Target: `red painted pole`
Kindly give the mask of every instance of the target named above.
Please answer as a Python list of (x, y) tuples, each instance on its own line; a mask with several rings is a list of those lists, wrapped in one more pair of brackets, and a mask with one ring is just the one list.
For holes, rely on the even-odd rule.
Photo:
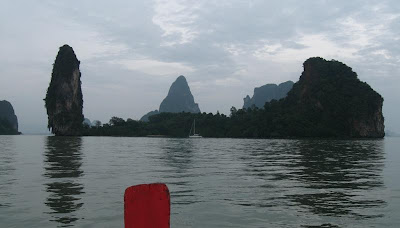
[(124, 198), (124, 216), (125, 228), (170, 228), (170, 197), (168, 188), (165, 184), (159, 183), (154, 184), (145, 184), (128, 187), (125, 191)]

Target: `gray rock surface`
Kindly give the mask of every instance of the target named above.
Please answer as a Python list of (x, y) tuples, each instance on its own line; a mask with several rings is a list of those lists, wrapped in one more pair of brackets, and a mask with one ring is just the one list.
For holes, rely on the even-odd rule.
[(176, 80), (171, 86), (167, 96), (160, 105), (159, 112), (166, 112), (177, 113), (182, 112), (199, 113), (200, 111), (198, 104), (194, 102), (194, 98), (191, 92), (185, 77), (181, 75)]
[(286, 97), (288, 92), (292, 89), (294, 82), (290, 81), (288, 81), (278, 85), (274, 84), (267, 84), (263, 86), (255, 88), (254, 90), (254, 94), (252, 98), (248, 95), (243, 99), (244, 103), (243, 108), (246, 109), (254, 106), (259, 108), (263, 108), (265, 103), (270, 101), (274, 99), (277, 100)]
[(158, 114), (164, 112), (177, 113), (181, 112), (200, 113), (199, 105), (194, 102), (194, 98), (190, 90), (189, 86), (185, 77), (181, 75), (177, 78), (175, 82), (173, 82), (169, 90), (167, 97), (161, 102), (159, 110), (152, 111), (143, 116), (140, 120), (143, 121), (148, 121), (148, 117), (152, 115)]

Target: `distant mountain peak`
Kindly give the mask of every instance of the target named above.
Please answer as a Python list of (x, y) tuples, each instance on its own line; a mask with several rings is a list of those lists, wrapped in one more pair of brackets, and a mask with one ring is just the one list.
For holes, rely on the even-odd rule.
[(285, 81), (287, 82), (280, 83), (279, 85), (275, 84), (267, 84), (260, 87), (256, 87), (254, 90), (254, 94), (251, 98), (248, 94), (244, 99), (243, 98), (244, 102), (243, 108), (249, 108), (253, 106), (260, 108), (263, 108), (266, 102), (268, 102), (274, 99), (277, 100), (286, 97), (287, 93), (290, 91), (293, 86), (294, 82), (290, 81)]
[(181, 74), (172, 84), (170, 88), (167, 96), (160, 105), (159, 112), (170, 112), (174, 113), (183, 112), (199, 113), (200, 111), (198, 104), (194, 102), (194, 98), (191, 92), (188, 84), (186, 78)]
[(197, 103), (195, 103), (194, 98), (190, 90), (190, 88), (186, 79), (182, 74), (171, 84), (168, 94), (164, 100), (160, 103), (159, 111), (155, 110), (148, 113), (144, 115), (141, 119), (143, 121), (148, 121), (148, 118), (153, 115), (164, 112), (176, 113), (183, 112), (197, 113), (201, 112)]

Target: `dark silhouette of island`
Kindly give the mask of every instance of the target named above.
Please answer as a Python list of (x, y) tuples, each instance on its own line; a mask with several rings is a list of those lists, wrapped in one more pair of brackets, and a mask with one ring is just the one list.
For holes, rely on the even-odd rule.
[[(269, 110), (284, 109), (278, 112), (281, 116), (275, 120), (288, 125), (287, 130), (291, 135), (330, 136), (371, 137), (375, 137), (379, 138), (384, 137), (384, 118), (382, 112), (383, 98), (366, 83), (359, 80), (357, 74), (348, 66), (338, 61), (334, 60), (328, 61), (318, 57), (311, 58), (304, 62), (304, 70), (299, 80), (288, 94), (287, 98), (275, 104), (266, 105)], [(280, 134), (288, 134), (281, 131)]]
[(200, 110), (198, 104), (194, 102), (194, 98), (190, 90), (189, 86), (185, 77), (182, 75), (177, 78), (175, 82), (173, 82), (169, 90), (167, 97), (160, 103), (159, 111), (157, 110), (152, 111), (144, 115), (140, 120), (143, 121), (147, 121), (150, 116), (165, 112), (174, 113), (184, 112), (195, 113), (200, 113)]
[(267, 84), (260, 87), (256, 87), (254, 90), (254, 94), (252, 98), (248, 95), (243, 99), (244, 101), (243, 109), (252, 108), (252, 107), (263, 108), (266, 102), (270, 102), (272, 100), (279, 100), (282, 98), (286, 97), (288, 92), (292, 89), (294, 82), (290, 81), (286, 81), (278, 85), (274, 84)]
[(49, 85), (45, 99), (45, 106), (47, 110), (48, 120), (48, 127), (51, 132), (58, 136), (67, 136), (80, 135), (84, 118), (82, 111), (83, 107), (83, 98), (81, 88), (81, 73), (79, 69), (80, 62), (77, 58), (72, 48), (72, 47), (65, 45), (59, 49), (53, 68), (50, 85)]
[(153, 110), (155, 111), (151, 111), (146, 114), (142, 117), (141, 117), (140, 121), (145, 121), (145, 122), (149, 121), (149, 117), (155, 115), (159, 114), (160, 112), (157, 110)]
[(5, 100), (1, 101), (0, 102), (0, 135), (15, 135), (20, 134), (18, 131), (18, 119), (16, 115), (15, 114), (14, 109), (11, 103)]
[(400, 137), (400, 134), (397, 132), (396, 132), (389, 130), (385, 130), (385, 136), (394, 137)]
[(305, 61), (303, 65), (304, 69), (298, 82), (295, 83), (285, 98), (278, 100), (274, 99), (265, 103), (264, 108), (237, 109), (233, 106), (229, 117), (223, 114), (179, 112), (180, 113), (164, 112), (148, 117), (150, 122), (137, 121), (130, 119), (126, 121), (121, 118), (113, 117), (109, 124), (85, 129), (84, 135), (142, 136), (151, 135), (162, 135), (172, 137), (187, 137), (193, 120), (196, 119), (196, 130), (204, 137), (229, 137), (252, 138), (288, 138), (301, 137), (346, 138), (384, 138), (384, 119), (382, 114), (383, 98), (366, 83), (359, 80), (357, 74), (345, 64), (335, 60), (329, 61), (319, 57), (313, 57)]
[(90, 119), (86, 118), (85, 117), (82, 123), (84, 126), (91, 127), (92, 125), (92, 121), (91, 123)]

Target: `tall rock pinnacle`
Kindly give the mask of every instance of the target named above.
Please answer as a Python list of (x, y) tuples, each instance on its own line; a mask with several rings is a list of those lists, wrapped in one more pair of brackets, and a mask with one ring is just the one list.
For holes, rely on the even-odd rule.
[(171, 86), (168, 93), (167, 97), (163, 100), (160, 106), (159, 112), (169, 112), (173, 113), (184, 112), (199, 113), (200, 111), (198, 104), (194, 102), (194, 98), (191, 92), (185, 77), (181, 75), (176, 80)]
[(170, 88), (167, 97), (161, 102), (159, 110), (155, 110), (148, 113), (143, 116), (140, 120), (143, 121), (149, 121), (149, 117), (163, 112), (177, 113), (181, 112), (200, 113), (199, 105), (194, 102), (194, 98), (191, 92), (188, 84), (185, 77), (181, 75), (172, 84)]
[(56, 135), (64, 136), (71, 135), (80, 135), (84, 117), (82, 112), (83, 106), (83, 99), (81, 87), (81, 73), (79, 69), (80, 63), (71, 46), (65, 45), (60, 48), (53, 66), (51, 81), (46, 94), (45, 102), (45, 106), (47, 110), (48, 118), (48, 128)]

